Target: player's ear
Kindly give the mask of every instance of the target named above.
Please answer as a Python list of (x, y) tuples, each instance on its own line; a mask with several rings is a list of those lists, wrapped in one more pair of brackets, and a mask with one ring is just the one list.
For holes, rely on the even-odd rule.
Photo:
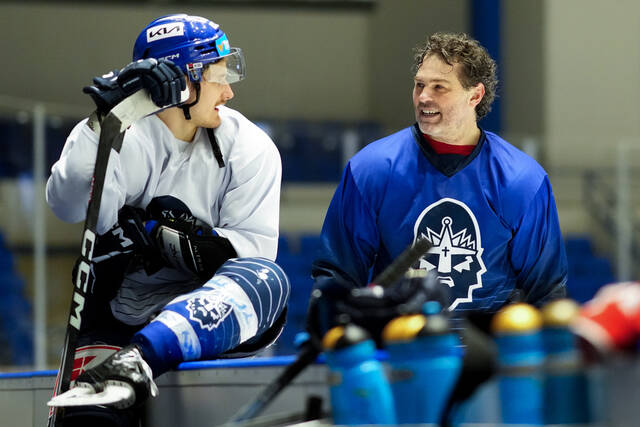
[(470, 93), (470, 97), (469, 104), (473, 107), (475, 108), (481, 101), (484, 96), (485, 92), (485, 88), (483, 83), (478, 83), (477, 85), (471, 88)]

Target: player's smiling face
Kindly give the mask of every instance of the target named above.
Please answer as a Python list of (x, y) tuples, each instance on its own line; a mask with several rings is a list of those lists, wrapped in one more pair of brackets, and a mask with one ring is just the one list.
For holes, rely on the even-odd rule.
[[(201, 91), (200, 98), (197, 104), (191, 107), (191, 114), (193, 123), (200, 127), (217, 128), (221, 122), (217, 107), (224, 104), (235, 96), (233, 91), (228, 83), (220, 83), (225, 81), (226, 69), (225, 61), (223, 61), (210, 65), (206, 71), (207, 79), (203, 78), (201, 81)], [(195, 101), (195, 95), (192, 95), (193, 99), (189, 102)]]
[(463, 143), (465, 136), (477, 129), (475, 108), (484, 94), (484, 86), (480, 83), (476, 86), (465, 90), (458, 77), (461, 65), (456, 63), (452, 66), (443, 61), (438, 55), (430, 55), (423, 61), (414, 78), (413, 101), (416, 119), (421, 131), (439, 141), (452, 144)]

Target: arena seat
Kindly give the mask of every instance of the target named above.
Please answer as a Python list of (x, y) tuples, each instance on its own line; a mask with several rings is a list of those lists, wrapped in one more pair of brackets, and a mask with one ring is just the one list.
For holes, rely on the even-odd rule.
[(13, 256), (4, 243), (4, 239), (0, 233), (0, 341), (6, 342), (9, 349), (4, 354), (9, 360), (0, 361), (16, 365), (28, 365), (33, 363), (33, 341), (32, 337), (33, 325), (31, 304), (25, 296), (25, 283), (15, 270)]
[(579, 236), (567, 236), (565, 240), (565, 245), (567, 253), (569, 272), (567, 287), (569, 296), (580, 303), (584, 303), (593, 297), (600, 287), (608, 283), (616, 282), (616, 280), (610, 260), (594, 253), (592, 241), (589, 236), (577, 235)]

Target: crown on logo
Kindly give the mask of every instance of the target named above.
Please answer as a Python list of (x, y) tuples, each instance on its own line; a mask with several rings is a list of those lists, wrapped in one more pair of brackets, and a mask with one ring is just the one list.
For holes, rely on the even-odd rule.
[(467, 229), (465, 228), (454, 235), (451, 226), (453, 221), (449, 216), (442, 218), (442, 227), (439, 233), (436, 232), (427, 227), (427, 233), (426, 237), (432, 242), (434, 246), (440, 246), (445, 245), (450, 247), (476, 250), (476, 241), (474, 240), (472, 235), (467, 234)]

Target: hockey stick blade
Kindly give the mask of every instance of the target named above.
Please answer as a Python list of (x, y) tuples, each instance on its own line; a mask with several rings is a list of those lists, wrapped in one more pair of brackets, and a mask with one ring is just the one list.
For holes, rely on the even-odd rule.
[[(73, 366), (74, 354), (82, 321), (83, 310), (90, 295), (87, 291), (94, 246), (96, 241), (96, 231), (107, 167), (111, 150), (120, 151), (125, 130), (136, 121), (161, 109), (153, 103), (145, 90), (139, 90), (115, 106), (102, 121), (90, 196), (82, 237), (81, 250), (81, 258), (75, 280), (62, 354), (53, 394), (54, 397), (69, 390)], [(49, 412), (48, 427), (60, 427), (62, 420), (61, 409), (53, 406)], [(188, 89), (181, 93), (181, 99), (188, 99)]]
[[(303, 370), (310, 364), (316, 360), (321, 351), (313, 342), (310, 338), (303, 346), (295, 361), (290, 365), (261, 392), (255, 399), (244, 406), (224, 426), (231, 426), (242, 425), (262, 412), (273, 399)], [(422, 237), (417, 239), (414, 244), (403, 251), (371, 284), (386, 287), (390, 286), (402, 278), (410, 266), (421, 258), (433, 246), (427, 238)]]
[(116, 407), (123, 406), (135, 400), (134, 388), (125, 383), (108, 383), (103, 391), (97, 392), (89, 387), (75, 387), (63, 393), (52, 398), (46, 405), (56, 407), (67, 407), (97, 405), (112, 405)]

